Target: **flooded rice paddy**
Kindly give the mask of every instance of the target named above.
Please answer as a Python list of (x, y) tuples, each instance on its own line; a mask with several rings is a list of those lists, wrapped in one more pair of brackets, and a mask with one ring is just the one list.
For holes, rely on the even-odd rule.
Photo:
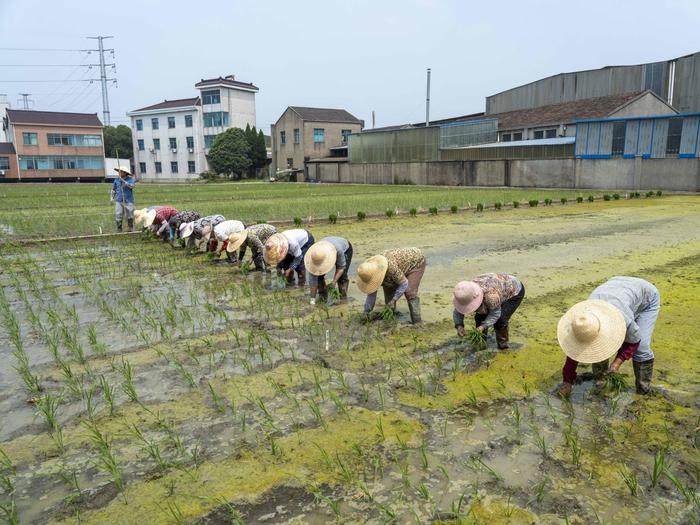
[[(700, 447), (699, 353), (700, 202), (692, 195), (481, 213), (464, 213), (310, 225), (316, 239), (332, 233), (349, 237), (355, 248), (355, 262), (389, 247), (418, 246), (425, 250), (429, 264), (421, 288), (425, 324), (410, 327), (405, 302), (400, 302), (398, 321), (363, 324), (358, 317), (363, 298), (352, 282), (350, 301), (328, 308), (311, 306), (301, 288), (282, 289), (272, 276), (249, 273), (137, 237), (2, 247), (0, 349), (0, 500), (6, 521), (24, 523), (441, 523), (496, 524), (699, 523)], [(651, 280), (661, 291), (662, 307), (653, 342), (657, 394), (637, 397), (632, 386), (613, 393), (587, 380), (576, 386), (569, 403), (551, 396), (564, 360), (554, 333), (559, 316), (603, 280), (622, 273)], [(475, 351), (456, 337), (451, 320), (451, 291), (455, 282), (486, 271), (507, 271), (522, 278), (528, 294), (511, 322), (511, 349), (498, 352), (491, 338), (487, 349)], [(630, 362), (621, 368), (629, 385), (634, 383)]]

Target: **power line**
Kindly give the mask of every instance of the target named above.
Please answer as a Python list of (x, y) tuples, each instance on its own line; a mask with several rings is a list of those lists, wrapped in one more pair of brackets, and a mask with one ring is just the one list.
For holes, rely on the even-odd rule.
[(4, 47), (0, 47), (0, 51), (41, 51), (64, 52), (80, 52), (87, 51), (89, 50), (82, 49), (48, 48), (20, 48)]
[(85, 64), (0, 64), (0, 67), (68, 67), (81, 66)]
[[(94, 82), (100, 79), (87, 79), (65, 80), (55, 80), (41, 79), (39, 80), (0, 80), (0, 83), (52, 83), (75, 82)], [(107, 79), (110, 80), (117, 80), (115, 79)]]

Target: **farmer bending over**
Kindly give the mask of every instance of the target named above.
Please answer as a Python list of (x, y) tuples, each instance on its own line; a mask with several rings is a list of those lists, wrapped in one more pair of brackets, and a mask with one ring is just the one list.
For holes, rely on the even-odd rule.
[(395, 312), (396, 302), (404, 293), (408, 303), (412, 324), (421, 323), (420, 300), (418, 296), (418, 290), (426, 265), (426, 259), (422, 251), (418, 248), (400, 248), (385, 251), (381, 254), (369, 258), (358, 267), (358, 277), (357, 284), (361, 291), (367, 295), (363, 312), (367, 315), (374, 309), (377, 292), (380, 286), (383, 288), (386, 306)]
[(459, 282), (455, 287), (453, 294), (453, 321), (459, 337), (465, 337), (464, 322), (465, 315), (475, 314), (476, 329), (486, 336), (489, 327), (493, 326), (496, 334), (497, 348), (502, 349), (507, 349), (509, 340), (509, 321), (512, 315), (521, 303), (525, 293), (524, 287), (519, 279), (511, 275), (503, 273), (486, 273), (478, 276), (469, 281)]
[(186, 248), (190, 250), (196, 248), (196, 241), (200, 241), (203, 237), (204, 233), (204, 229), (208, 226), (214, 227), (220, 223), (225, 221), (225, 216), (218, 214), (216, 215), (210, 215), (202, 217), (192, 222), (182, 224), (180, 228), (180, 238), (186, 241)]
[[(559, 321), (557, 332), (559, 344), (567, 356), (563, 370), (563, 382), (557, 387), (557, 393), (564, 397), (569, 396), (576, 378), (577, 363), (593, 363), (594, 376), (602, 376), (606, 371), (617, 372), (623, 362), (632, 358), (637, 394), (650, 394), (654, 360), (654, 354), (651, 348), (651, 339), (660, 307), (660, 296), (657, 287), (642, 279), (617, 275), (595, 289), (587, 300), (574, 305)], [(608, 359), (616, 352), (616, 357), (608, 369)]]
[[(203, 231), (203, 240), (208, 243), (207, 252), (214, 252), (217, 259), (227, 246), (230, 235), (235, 233), (242, 232), (245, 228), (244, 224), (240, 221), (236, 220), (226, 220), (218, 224), (213, 227), (209, 226), (205, 227)], [(235, 253), (226, 251), (228, 261), (232, 263), (236, 262)]]
[(143, 225), (146, 219), (148, 213), (152, 210), (156, 210), (159, 208), (164, 207), (160, 205), (155, 205), (139, 209), (134, 211), (134, 223), (136, 227)]
[[(169, 237), (170, 243), (174, 246), (176, 235), (179, 239), (179, 231), (182, 224), (195, 221), (201, 218), (201, 214), (195, 211), (188, 210), (180, 212), (175, 215), (168, 220), (167, 227), (169, 231)], [(161, 226), (161, 230), (167, 226)]]
[(277, 271), (278, 275), (284, 276), (288, 283), (293, 283), (294, 273), (296, 272), (298, 285), (302, 286), (306, 283), (305, 272), (304, 257), (309, 248), (313, 245), (314, 239), (311, 233), (304, 229), (293, 229), (277, 233), (269, 237), (264, 246), (263, 257), (266, 263), (272, 265), (277, 265)]
[(168, 237), (167, 228), (169, 219), (178, 214), (178, 210), (173, 207), (165, 206), (148, 211), (144, 221), (144, 226), (151, 229), (155, 234), (162, 237), (163, 242), (168, 242)]
[(129, 168), (124, 165), (114, 169), (118, 172), (118, 177), (116, 177), (113, 183), (111, 195), (112, 199), (115, 203), (116, 221), (117, 232), (122, 232), (123, 217), (126, 211), (127, 219), (128, 231), (132, 231), (134, 224), (134, 199), (133, 192), (136, 182), (132, 176)]
[(265, 271), (265, 263), (263, 257), (264, 245), (269, 238), (277, 232), (276, 228), (272, 225), (263, 223), (250, 226), (243, 231), (235, 233), (229, 236), (228, 243), (226, 247), (227, 252), (234, 253), (239, 249), (238, 261), (242, 262), (246, 252), (247, 247), (251, 247), (252, 258), (256, 271)]
[(305, 256), (305, 266), (309, 274), (311, 304), (316, 304), (317, 292), (320, 299), (324, 302), (328, 300), (328, 288), (325, 281), (325, 275), (332, 270), (335, 271), (330, 285), (333, 289), (337, 286), (341, 298), (346, 298), (349, 284), (347, 272), (352, 259), (353, 251), (351, 243), (345, 238), (334, 236), (330, 236), (322, 239), (310, 247)]

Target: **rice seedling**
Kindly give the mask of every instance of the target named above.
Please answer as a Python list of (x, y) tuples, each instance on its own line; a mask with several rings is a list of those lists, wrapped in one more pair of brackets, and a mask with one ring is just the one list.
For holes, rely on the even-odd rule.
[(540, 452), (544, 458), (548, 458), (548, 450), (546, 440), (544, 435), (540, 434), (539, 430), (533, 424), (532, 428), (533, 436), (533, 442)]
[(121, 365), (120, 372), (122, 373), (124, 380), (122, 383), (122, 389), (127, 396), (130, 401), (138, 403), (139, 402), (139, 398), (135, 388), (133, 377), (133, 369), (131, 365), (127, 359), (122, 355), (121, 361)]
[(172, 501), (168, 501), (164, 509), (160, 504), (157, 504), (158, 508), (167, 516), (171, 519), (174, 524), (179, 525), (185, 525), (187, 521), (183, 512), (177, 502)]
[(568, 199), (566, 197), (562, 197), (560, 200), (561, 204), (564, 205), (568, 203)]
[(512, 207), (515, 209), (519, 208), (520, 204), (520, 202), (516, 200), (515, 199), (512, 203)]
[(621, 477), (625, 484), (628, 488), (631, 496), (636, 497), (638, 492), (639, 488), (638, 478), (636, 472), (631, 470), (626, 466), (624, 466), (618, 470)]
[(486, 341), (484, 333), (475, 328), (470, 328), (466, 333), (465, 339), (466, 338), (473, 350), (483, 350), (486, 346)]
[(413, 207), (414, 208), (410, 208), (409, 213), (410, 216), (412, 217), (416, 217), (418, 212), (417, 208)]
[(482, 203), (477, 203), (476, 208), (476, 212), (483, 212), (484, 208), (484, 204)]
[(657, 189), (656, 194), (657, 197), (661, 197), (663, 194), (664, 193), (660, 190), (658, 190)]
[(419, 454), (421, 467), (422, 470), (428, 470), (429, 464), (427, 454), (427, 445), (425, 441), (422, 441), (420, 446), (418, 450), (419, 450)]
[(385, 435), (381, 416), (378, 416), (376, 420), (376, 424), (375, 424), (377, 431), (378, 435), (381, 437), (382, 441), (385, 441)]
[(551, 198), (545, 198), (544, 201), (545, 206), (550, 206), (552, 203), (553, 202)]
[(19, 525), (20, 522), (14, 498), (13, 498), (8, 502), (4, 502), (0, 503), (0, 510), (4, 516), (7, 524), (10, 525)]
[(428, 212), (429, 210), (429, 214), (434, 216), (438, 214), (438, 208), (436, 207), (429, 207)]
[(593, 195), (589, 195), (587, 199), (590, 203), (594, 202), (595, 199)]
[(648, 191), (645, 195), (646, 198), (650, 198), (654, 196), (654, 192), (652, 191)]
[(620, 200), (620, 196), (621, 197), (619, 193), (614, 193), (612, 196), (613, 200)]
[(294, 225), (298, 227), (302, 225), (303, 222), (301, 218), (299, 217), (294, 217), (293, 221)]
[(218, 393), (216, 391), (211, 383), (212, 382), (207, 381), (208, 388), (212, 397), (212, 401), (217, 411), (221, 413), (226, 413), (226, 406), (225, 399)]
[(628, 385), (625, 376), (616, 372), (612, 372), (607, 374), (606, 373), (604, 389), (618, 394), (628, 389)]
[(497, 210), (497, 211), (502, 209), (502, 202), (498, 201), (497, 200), (494, 204), (494, 209)]
[(107, 379), (104, 375), (99, 375), (99, 384), (103, 394), (106, 403), (109, 408), (109, 415), (112, 416), (114, 415), (115, 405), (115, 391), (113, 386), (109, 383)]
[(363, 221), (365, 220), (367, 216), (366, 212), (362, 211), (358, 211), (357, 214), (357, 220), (359, 221)]
[(330, 224), (335, 224), (337, 223), (338, 215), (334, 213), (333, 213), (329, 215), (328, 220)]
[(537, 199), (532, 199), (528, 201), (528, 203), (530, 207), (534, 207), (538, 206), (539, 202), (539, 200)]
[(608, 201), (610, 201), (612, 197), (608, 194), (604, 194), (603, 196), (603, 200), (607, 202)]
[(385, 215), (387, 218), (391, 218), (395, 215), (395, 211), (392, 209), (386, 209), (385, 211)]
[(666, 467), (666, 463), (665, 459), (666, 451), (663, 447), (657, 450), (654, 459), (654, 464), (650, 473), (651, 487), (655, 488), (660, 478), (664, 474)]
[(452, 214), (456, 214), (458, 211), (458, 206), (454, 205), (451, 205), (450, 207), (450, 211)]
[(577, 196), (576, 200), (578, 204), (579, 203), (582, 203), (584, 199), (583, 198), (582, 196)]
[(84, 420), (83, 425), (88, 432), (90, 440), (94, 448), (97, 449), (99, 456), (97, 466), (100, 469), (110, 474), (118, 490), (122, 493), (123, 487), (122, 474), (121, 469), (114, 456), (112, 448), (112, 441), (110, 437), (101, 432), (95, 423)]

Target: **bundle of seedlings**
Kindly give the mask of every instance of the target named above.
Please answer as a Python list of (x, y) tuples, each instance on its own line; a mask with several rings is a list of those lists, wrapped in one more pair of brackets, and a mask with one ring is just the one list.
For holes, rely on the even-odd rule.
[(469, 342), (470, 346), (475, 350), (483, 350), (486, 346), (486, 338), (483, 332), (475, 328), (472, 328), (467, 331), (465, 335), (465, 339)]

